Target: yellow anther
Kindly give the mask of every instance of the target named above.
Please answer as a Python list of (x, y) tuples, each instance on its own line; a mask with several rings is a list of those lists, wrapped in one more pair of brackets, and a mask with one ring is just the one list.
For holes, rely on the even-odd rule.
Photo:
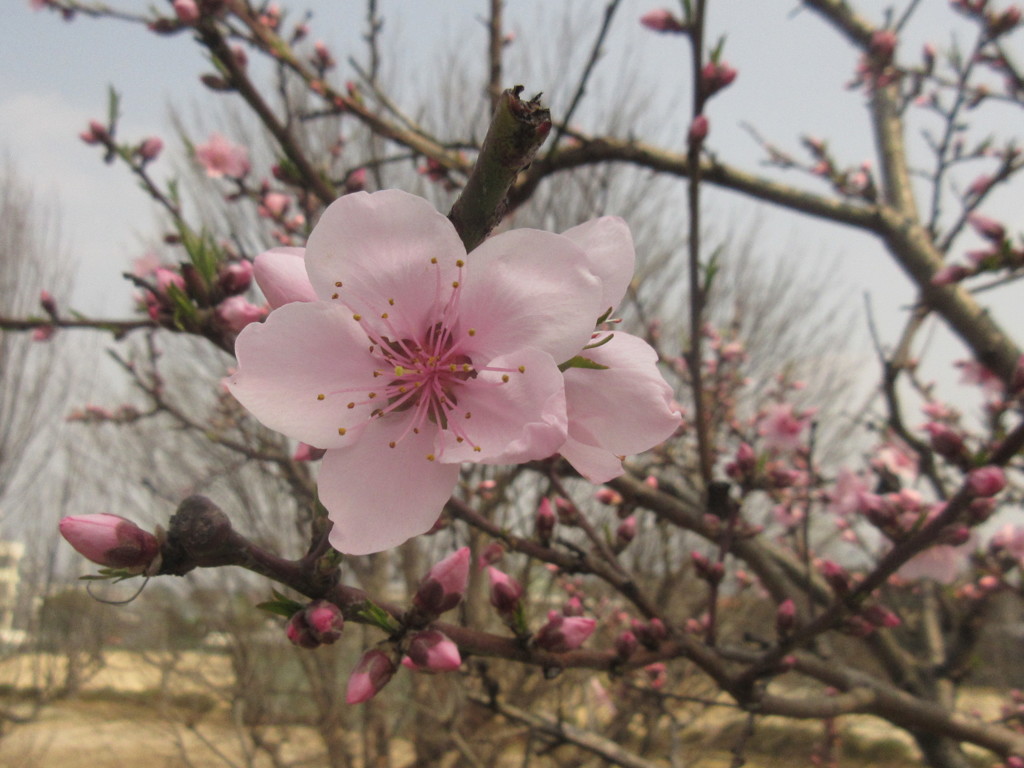
[(388, 445), (389, 445), (390, 448), (395, 448), (396, 446), (396, 442), (394, 441), (390, 441)]
[(372, 392), (368, 394), (369, 399), (372, 399), (376, 397), (377, 395), (377, 393), (376, 392)]
[(343, 286), (343, 283), (340, 281), (335, 281), (334, 286), (339, 288)]
[(452, 287), (454, 288), (458, 288), (460, 283), (458, 282), (460, 281), (453, 281), (452, 283)]
[(389, 298), (388, 300), (388, 304), (391, 306), (393, 306), (395, 304), (395, 300), (393, 298)]
[(432, 257), (430, 261), (431, 264), (437, 264), (438, 262), (437, 258), (436, 257)]
[(473, 450), (475, 451), (473, 452), (481, 452), (481, 450), (482, 450), (480, 446), (474, 446)]
[(387, 312), (385, 312), (381, 314), (381, 318), (384, 319), (388, 319), (388, 315), (389, 316)]
[(394, 367), (394, 374), (400, 377), (406, 373), (406, 369), (402, 366), (399, 365)]
[(339, 294), (335, 292), (335, 293), (332, 294), (331, 298), (333, 299), (337, 299), (339, 298)]
[(466, 412), (464, 418), (468, 419), (471, 418), (471, 412)]
[(349, 409), (353, 409), (355, 407), (355, 403), (354, 402), (349, 402), (347, 405), (348, 410)]
[(464, 260), (460, 259), (459, 258), (456, 262), (456, 266), (460, 268), (462, 268), (465, 264)]
[(323, 393), (317, 395), (317, 400), (321, 401), (325, 399), (325, 394), (321, 394)]
[(464, 442), (464, 438), (460, 437), (457, 437), (456, 439), (457, 443), (460, 443)]
[(338, 427), (338, 434), (343, 436), (344, 435), (345, 435), (347, 431), (344, 427), (340, 427), (339, 429)]
[(434, 461), (436, 457), (435, 456), (434, 454), (427, 454), (426, 457), (428, 461)]
[(475, 336), (476, 332), (476, 329), (471, 328), (467, 331), (469, 336)]
[(507, 374), (503, 374), (501, 378), (503, 383), (507, 383), (509, 381), (509, 377)]
[(419, 428), (413, 428), (413, 432), (416, 434), (419, 434), (420, 432)]
[(360, 321), (361, 319), (361, 315), (359, 314), (355, 314), (354, 313), (353, 318), (356, 321)]
[(518, 367), (518, 371), (521, 373), (525, 373), (525, 366), (522, 365)]

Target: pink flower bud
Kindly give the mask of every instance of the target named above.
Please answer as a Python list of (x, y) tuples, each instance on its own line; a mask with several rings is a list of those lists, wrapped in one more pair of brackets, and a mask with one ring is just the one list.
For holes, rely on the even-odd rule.
[(285, 214), (291, 202), (291, 198), (285, 194), (277, 192), (268, 192), (262, 198), (258, 210), (259, 215), (268, 218), (280, 218)]
[(365, 652), (350, 675), (347, 685), (346, 700), (347, 704), (357, 704), (366, 702), (372, 698), (390, 681), (396, 670), (389, 656), (382, 651), (376, 649)]
[(845, 569), (833, 561), (826, 560), (821, 563), (822, 575), (835, 592), (840, 595), (848, 593), (850, 589), (850, 578)]
[(216, 315), (219, 321), (230, 330), (237, 333), (251, 323), (261, 321), (267, 314), (267, 308), (254, 305), (241, 296), (232, 296), (223, 300), (216, 308)]
[(891, 30), (879, 30), (872, 34), (869, 46), (869, 50), (872, 56), (886, 63), (892, 60), (898, 40), (896, 34)]
[(596, 492), (595, 497), (600, 503), (608, 505), (617, 505), (622, 503), (623, 499), (620, 493), (610, 488), (603, 487)]
[(349, 173), (345, 180), (345, 189), (347, 193), (357, 192), (365, 189), (367, 177), (367, 171), (365, 167), (361, 167), (356, 169)]
[(581, 598), (577, 595), (573, 595), (568, 599), (563, 607), (562, 612), (563, 616), (582, 616), (584, 612), (584, 607)]
[(247, 260), (243, 260), (230, 263), (220, 269), (218, 281), (220, 287), (227, 295), (233, 295), (245, 292), (250, 286), (252, 282), (254, 271), (253, 263)]
[(416, 670), (435, 672), (445, 672), (457, 670), (461, 664), (461, 657), (457, 645), (439, 630), (427, 630), (413, 635), (408, 648), (408, 657)]
[(881, 628), (893, 628), (901, 625), (902, 622), (898, 616), (890, 610), (880, 605), (876, 604), (866, 607), (863, 611), (864, 618), (874, 626)]
[(331, 602), (324, 600), (318, 600), (309, 604), (302, 613), (313, 637), (321, 644), (332, 644), (341, 637), (344, 626), (344, 618), (340, 609)]
[(318, 647), (320, 643), (313, 635), (306, 619), (305, 611), (297, 611), (289, 618), (285, 628), (286, 635), (290, 642), (299, 647), (310, 649)]
[(200, 17), (200, 13), (197, 4), (194, 0), (175, 0), (172, 4), (175, 11), (180, 21), (185, 24), (191, 24), (197, 21)]
[(110, 514), (95, 514), (79, 516), (67, 516), (58, 523), (61, 534), (80, 554), (95, 563), (110, 568), (125, 568), (141, 572), (152, 563), (159, 553), (160, 548), (156, 537), (125, 518)]
[(543, 497), (539, 505), (535, 520), (535, 528), (537, 537), (543, 544), (547, 545), (551, 541), (556, 520), (550, 501), (547, 497)]
[(164, 267), (158, 267), (154, 272), (157, 294), (162, 297), (166, 296), (169, 286), (173, 285), (182, 291), (186, 291), (186, 283), (184, 278), (178, 271)]
[(640, 17), (640, 22), (644, 27), (658, 32), (667, 33), (681, 33), (686, 31), (686, 26), (667, 9), (658, 9), (647, 12)]
[(968, 220), (971, 225), (980, 236), (990, 241), (998, 244), (1002, 242), (1005, 238), (1006, 233), (1005, 228), (1001, 223), (993, 219), (972, 213), (968, 216)]
[(413, 599), (413, 604), (420, 610), (431, 617), (439, 615), (456, 607), (464, 597), (468, 583), (470, 559), (470, 551), (468, 547), (462, 547), (432, 567), (421, 583)]
[(40, 293), (40, 307), (49, 315), (54, 317), (57, 313), (57, 306), (54, 298), (47, 290), (42, 290)]
[(970, 271), (965, 267), (961, 265), (946, 265), (936, 272), (931, 281), (932, 285), (939, 286), (944, 286), (953, 284), (961, 281), (970, 275)]
[(551, 652), (560, 653), (570, 651), (580, 647), (596, 628), (596, 620), (582, 617), (566, 617), (552, 610), (548, 615), (548, 621), (537, 633), (534, 638), (534, 642), (537, 647)]
[(487, 571), (490, 583), (490, 602), (500, 613), (505, 615), (512, 614), (518, 609), (523, 591), (521, 584), (517, 581), (503, 572), (493, 567), (488, 567)]
[(990, 465), (975, 469), (970, 471), (967, 482), (972, 493), (981, 497), (990, 497), (999, 493), (1006, 485), (1006, 479), (1002, 467)]
[(796, 608), (793, 599), (787, 599), (778, 605), (776, 616), (776, 625), (777, 629), (780, 634), (786, 634), (794, 628), (796, 617)]
[(709, 130), (709, 123), (708, 119), (705, 115), (701, 114), (694, 118), (689, 128), (687, 140), (690, 146), (701, 145), (708, 134)]
[(149, 137), (142, 142), (138, 149), (138, 155), (144, 161), (148, 162), (157, 159), (163, 148), (163, 141), (158, 137)]
[(955, 459), (961, 456), (964, 450), (964, 442), (962, 437), (950, 427), (944, 424), (929, 421), (923, 428), (931, 435), (931, 446), (940, 455), (949, 459)]
[(636, 650), (638, 646), (638, 641), (636, 635), (628, 629), (619, 634), (615, 641), (616, 654), (622, 659), (628, 659)]
[(727, 63), (710, 61), (701, 69), (700, 86), (705, 97), (709, 97), (732, 83), (739, 73)]
[(636, 518), (630, 515), (621, 522), (616, 531), (616, 540), (620, 545), (624, 546), (632, 541), (636, 535)]

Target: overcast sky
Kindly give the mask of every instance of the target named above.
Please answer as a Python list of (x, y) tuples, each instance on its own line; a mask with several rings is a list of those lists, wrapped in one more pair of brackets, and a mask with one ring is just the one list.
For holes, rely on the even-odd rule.
[[(181, 155), (170, 128), (170, 104), (192, 109), (219, 99), (198, 85), (198, 76), (209, 68), (187, 34), (158, 38), (133, 25), (80, 18), (68, 24), (50, 12), (32, 12), (28, 0), (3, 0), (9, 5), (0, 34), (0, 149), (41, 194), (58, 206), (65, 239), (80, 268), (74, 304), (89, 314), (122, 314), (128, 310), (131, 290), (117, 275), (140, 253), (156, 222), (151, 205), (124, 170), (102, 164), (99, 152), (76, 138), (90, 120), (105, 115), (107, 87), (113, 84), (122, 95), (121, 136), (135, 138), (158, 134), (168, 140), (167, 156)], [(873, 159), (861, 93), (845, 90), (857, 57), (816, 15), (798, 10), (797, 0), (717, 0), (711, 3), (710, 36), (728, 34), (725, 57), (741, 72), (736, 83), (711, 104), (712, 146), (724, 159), (757, 171), (761, 152), (740, 124), (747, 120), (783, 148), (795, 150), (804, 132), (828, 139), (840, 158), (852, 164)], [(480, 19), (487, 11), (487, 0), (383, 0), (379, 3), (398, 81), (427, 82), (448, 53), (463, 49), (484, 51), (485, 35)], [(891, 335), (898, 331), (897, 319), (913, 296), (912, 288), (869, 237), (768, 209), (761, 220), (762, 236), (799, 244), (799, 259), (841, 257), (838, 278), (855, 294), (869, 290)], [(646, 31), (636, 22), (641, 13), (661, 4), (655, 1), (625, 1), (589, 99), (600, 100), (602, 82), (610, 82), (622, 68), (638, 67), (643, 83), (654, 84), (669, 104), (677, 101), (682, 119), (688, 106), (685, 48), (679, 40)], [(519, 1), (508, 3), (507, 23), (518, 39), (545, 38), (554, 59), (579, 60), (587, 49), (604, 5), (593, 0), (568, 0), (562, 4)], [(287, 1), (283, 7), (313, 10), (312, 39), (325, 39), (340, 61), (362, 52), (359, 36), (365, 28), (364, 3), (351, 0)], [(953, 16), (945, 2), (930, 0), (901, 43), (900, 53), (913, 60), (925, 40), (946, 44)], [(713, 202), (718, 224), (750, 222), (752, 205), (726, 196)], [(579, 37), (553, 36), (554, 5), (581, 19)], [(1014, 226), (1021, 228), (1019, 197), (1004, 192), (994, 202), (994, 213), (1015, 216)], [(875, 0), (857, 2), (868, 17), (880, 22), (885, 3)], [(1018, 306), (1007, 301), (997, 311), (1010, 324)], [(550, 84), (530, 82), (528, 91), (552, 91)], [(154, 167), (158, 177), (171, 166), (165, 157)], [(343, 63), (336, 77), (352, 76)], [(123, 7), (143, 7), (125, 0)], [(519, 78), (509, 71), (509, 84)]]

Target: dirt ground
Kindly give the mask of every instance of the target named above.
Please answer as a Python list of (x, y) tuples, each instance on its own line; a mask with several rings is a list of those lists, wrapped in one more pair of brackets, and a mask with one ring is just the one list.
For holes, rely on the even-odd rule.
[[(189, 653), (168, 657), (114, 651), (105, 654), (106, 665), (86, 681), (78, 695), (47, 705), (32, 722), (8, 725), (0, 738), (0, 765), (4, 768), (143, 768), (272, 768), (274, 762), (266, 755), (253, 752), (252, 743), (217, 692), (232, 680), (228, 659), (216, 654)], [(909, 737), (871, 717), (846, 717), (840, 723), (846, 752), (840, 763), (845, 768), (910, 768), (921, 764)], [(794, 762), (794, 745), (820, 742), (821, 725), (762, 718), (747, 753), (749, 768), (801, 768), (807, 761)], [(64, 660), (39, 654), (0, 660), (0, 708), (25, 713), (26, 702), (18, 696), (34, 682), (62, 679)], [(727, 747), (742, 722), (718, 720), (719, 739), (709, 732), (695, 734), (681, 745), (688, 768), (726, 768), (732, 759)], [(268, 740), (280, 745), (280, 764), (313, 768), (324, 765), (320, 740), (310, 728), (292, 726), (267, 732)], [(985, 716), (994, 716), (999, 704), (997, 696), (980, 694), (970, 703)], [(413, 760), (408, 744), (394, 743), (393, 766), (407, 765)], [(522, 765), (521, 756), (509, 764)]]

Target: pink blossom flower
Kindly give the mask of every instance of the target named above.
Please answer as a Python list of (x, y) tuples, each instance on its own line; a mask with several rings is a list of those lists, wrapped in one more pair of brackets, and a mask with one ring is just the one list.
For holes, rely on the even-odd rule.
[(594, 631), (597, 623), (594, 619), (576, 616), (565, 616), (555, 611), (550, 611), (548, 615), (548, 622), (534, 635), (534, 643), (538, 647), (551, 652), (562, 653), (579, 648)]
[(50, 340), (56, 332), (56, 326), (50, 324), (38, 326), (33, 329), (31, 337), (33, 342), (45, 342)]
[(422, 581), (413, 599), (414, 606), (434, 617), (456, 607), (464, 597), (468, 582), (470, 559), (470, 551), (468, 547), (463, 547), (433, 566)]
[(226, 176), (234, 178), (242, 178), (247, 175), (250, 169), (250, 163), (247, 149), (243, 146), (233, 144), (225, 136), (214, 132), (206, 143), (195, 147), (195, 157), (204, 168), (208, 177), (215, 178)]
[(829, 511), (835, 514), (846, 515), (863, 510), (863, 496), (869, 492), (868, 484), (859, 476), (844, 467), (839, 471), (834, 488), (829, 495)]
[(238, 333), (251, 323), (258, 322), (267, 315), (267, 309), (253, 304), (241, 296), (236, 295), (225, 299), (216, 307), (216, 317), (231, 331)]
[(454, 642), (441, 632), (437, 630), (427, 630), (413, 635), (408, 648), (408, 660), (411, 664), (402, 663), (419, 671), (442, 672), (453, 671), (459, 668), (461, 664), (461, 658), (458, 647)]
[(80, 554), (95, 563), (110, 568), (126, 568), (141, 571), (152, 562), (159, 552), (159, 543), (154, 535), (140, 528), (134, 523), (120, 516), (105, 513), (88, 515), (64, 517), (59, 524), (60, 533)]
[[(227, 384), (236, 397), (267, 426), (326, 450), (319, 493), (333, 520), (332, 543), (343, 552), (358, 554), (384, 550), (431, 528), (455, 484), (461, 462), (513, 463), (542, 458), (560, 451), (584, 476), (602, 481), (622, 472), (620, 455), (645, 450), (674, 431), (679, 417), (670, 410), (671, 392), (657, 370), (655, 353), (641, 340), (620, 332), (601, 347), (586, 350), (594, 320), (623, 296), (632, 272), (632, 244), (623, 221), (603, 218), (559, 235), (530, 230), (513, 230), (486, 240), (468, 259), (451, 223), (423, 200), (396, 190), (345, 195), (325, 212), (304, 249), (275, 249), (256, 258), (255, 276), (274, 311), (265, 323), (246, 328), (236, 346), (240, 368)], [(563, 377), (557, 366), (582, 352), (605, 370), (570, 368)]]
[(1024, 528), (1008, 523), (998, 530), (993, 536), (990, 542), (989, 546), (993, 549), (1005, 551), (1018, 560), (1024, 561)]
[(793, 406), (788, 403), (776, 403), (768, 406), (765, 410), (759, 426), (759, 434), (761, 434), (768, 449), (783, 453), (790, 452), (800, 447), (803, 443), (803, 432), (809, 423), (811, 414), (807, 413), (800, 415), (794, 412)]
[(346, 703), (351, 704), (363, 703), (374, 697), (390, 680), (396, 671), (394, 665), (388, 655), (381, 651), (375, 649), (365, 652), (351, 673), (347, 684), (346, 695)]

